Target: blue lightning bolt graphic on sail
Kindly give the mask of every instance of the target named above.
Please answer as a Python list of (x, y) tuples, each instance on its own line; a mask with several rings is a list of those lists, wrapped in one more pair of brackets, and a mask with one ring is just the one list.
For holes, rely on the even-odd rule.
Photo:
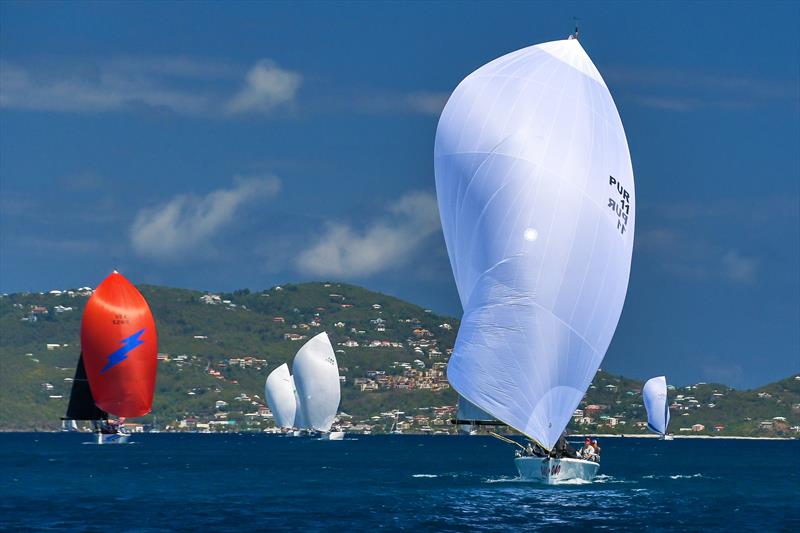
[(118, 350), (108, 355), (107, 364), (101, 369), (101, 374), (105, 373), (109, 369), (128, 358), (127, 354), (144, 342), (139, 338), (144, 332), (146, 328), (144, 328), (139, 331), (120, 341), (122, 345)]

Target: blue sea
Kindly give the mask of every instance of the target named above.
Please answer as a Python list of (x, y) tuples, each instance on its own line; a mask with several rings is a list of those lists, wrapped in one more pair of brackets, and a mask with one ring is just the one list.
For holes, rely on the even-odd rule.
[(358, 436), (339, 442), (254, 434), (148, 434), (135, 436), (132, 444), (104, 446), (86, 444), (89, 434), (0, 434), (0, 531), (215, 531), (300, 530), (360, 531), (373, 529), (422, 531), (521, 530), (623, 530), (686, 531), (800, 531), (800, 441), (678, 440), (670, 442), (629, 438), (600, 439), (603, 453), (600, 475), (592, 484), (552, 487), (517, 481), (512, 447), (491, 437), (421, 436)]

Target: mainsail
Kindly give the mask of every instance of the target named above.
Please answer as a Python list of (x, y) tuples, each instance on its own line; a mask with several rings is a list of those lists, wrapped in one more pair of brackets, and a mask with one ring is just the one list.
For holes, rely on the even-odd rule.
[(299, 400), (298, 409), (302, 414), (304, 428), (325, 432), (329, 431), (336, 415), (340, 401), (340, 383), (338, 366), (334, 352), (327, 334), (323, 332), (317, 335), (307, 342), (296, 354), (292, 367), (294, 380)]
[(274, 419), (277, 426), (288, 429), (296, 427), (296, 423), (297, 401), (293, 378), (290, 374), (288, 365), (285, 363), (275, 369), (268, 375), (265, 385), (265, 394), (268, 406), (273, 414)]
[(153, 400), (157, 366), (157, 337), (154, 319), (144, 298), (134, 286), (120, 274), (115, 271), (100, 284), (88, 301), (83, 315), (81, 329), (81, 342), (85, 366), (95, 403), (103, 410), (118, 417), (138, 417), (150, 412)]
[(661, 376), (652, 378), (646, 382), (642, 390), (643, 401), (648, 417), (648, 429), (657, 434), (666, 435), (670, 417), (667, 393), (667, 385), (665, 376)]
[(65, 419), (78, 420), (103, 420), (108, 418), (108, 414), (99, 408), (95, 404), (85, 370), (83, 359), (83, 353), (81, 353), (76, 367), (68, 406)]
[(603, 79), (577, 40), (571, 39), (531, 46), (496, 59), (466, 77), (451, 95), (438, 124), (435, 147), (436, 188), (443, 231), (464, 313), (453, 353), (448, 366), (448, 379), (458, 393), (481, 409), (551, 449), (561, 435), (601, 363), (619, 320), (629, 280), (635, 217), (633, 172), (622, 122)]

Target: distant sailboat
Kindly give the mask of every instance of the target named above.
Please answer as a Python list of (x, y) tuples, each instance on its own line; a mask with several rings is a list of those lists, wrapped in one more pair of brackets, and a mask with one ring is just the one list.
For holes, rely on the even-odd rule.
[(673, 440), (673, 436), (668, 434), (668, 426), (670, 418), (667, 389), (667, 385), (665, 376), (660, 376), (652, 378), (646, 382), (642, 390), (643, 401), (648, 417), (648, 429), (653, 432), (661, 436), (661, 440)]
[(82, 352), (78, 362), (67, 412), (67, 420), (92, 420), (96, 444), (126, 443), (130, 436), (119, 428), (119, 424), (109, 421), (109, 413), (122, 419), (142, 416), (150, 412), (152, 406), (157, 368), (157, 335), (154, 321), (146, 300), (129, 281), (115, 271), (100, 284), (88, 301), (82, 318), (81, 333)]
[(633, 172), (622, 122), (603, 79), (576, 38), (570, 38), (521, 49), (488, 63), (465, 78), (448, 99), (437, 128), (434, 155), (437, 197), (445, 241), (464, 313), (453, 354), (448, 365), (448, 379), (456, 391), (473, 405), (532, 439), (542, 455), (518, 457), (515, 462), (522, 478), (550, 483), (594, 477), (598, 463), (560, 457), (553, 450), (592, 380), (615, 332), (626, 294), (631, 262), (635, 217)]
[(497, 420), (493, 416), (479, 408), (462, 396), (458, 396), (457, 417), (453, 422), (457, 424), (460, 432), (470, 435), (477, 435), (479, 426), (492, 425), (490, 426), (505, 425)]
[(314, 431), (321, 432), (326, 440), (343, 440), (344, 432), (332, 428), (340, 402), (340, 383), (338, 366), (334, 352), (327, 334), (323, 332), (309, 340), (297, 353), (292, 364), (293, 375), (289, 373), (288, 365), (284, 364), (272, 371), (267, 378), (265, 385), (265, 395), (277, 425), (285, 429), (293, 429), (296, 433)]
[(390, 434), (394, 434), (398, 435), (403, 434), (403, 430), (398, 426), (399, 419), (399, 415), (404, 414), (404, 412), (395, 410), (394, 415), (394, 419), (392, 425), (390, 429)]
[(265, 385), (265, 395), (267, 403), (272, 413), (276, 426), (286, 429), (291, 429), (295, 427), (295, 419), (297, 411), (297, 400), (294, 388), (294, 381), (289, 371), (288, 365), (284, 363), (275, 369), (268, 375)]

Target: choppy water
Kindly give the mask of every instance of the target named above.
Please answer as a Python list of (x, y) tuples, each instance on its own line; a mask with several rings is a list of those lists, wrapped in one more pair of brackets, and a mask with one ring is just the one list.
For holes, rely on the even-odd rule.
[(588, 485), (549, 487), (517, 481), (510, 446), (490, 437), (376, 436), (333, 442), (262, 435), (197, 435), (161, 434), (136, 436), (133, 445), (99, 446), (84, 444), (88, 434), (0, 434), (0, 530), (162, 531), (167, 530), (230, 531), (287, 529), (348, 531), (372, 529), (425, 531), (607, 529), (800, 531), (800, 441), (762, 441), (602, 439), (603, 462), (598, 480)]

